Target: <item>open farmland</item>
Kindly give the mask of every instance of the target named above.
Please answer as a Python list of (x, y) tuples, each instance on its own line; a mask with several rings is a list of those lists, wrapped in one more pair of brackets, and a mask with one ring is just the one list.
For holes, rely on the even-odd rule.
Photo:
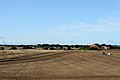
[(105, 80), (120, 80), (120, 62), (119, 55), (118, 55), (120, 52), (119, 50), (114, 50), (104, 51), (106, 52), (110, 52), (114, 54), (111, 56), (110, 56), (99, 54), (103, 51), (62, 51), (52, 50), (54, 51), (46, 50), (2, 50), (0, 52), (0, 80), (44, 80), (57, 80), (61, 79), (64, 80)]

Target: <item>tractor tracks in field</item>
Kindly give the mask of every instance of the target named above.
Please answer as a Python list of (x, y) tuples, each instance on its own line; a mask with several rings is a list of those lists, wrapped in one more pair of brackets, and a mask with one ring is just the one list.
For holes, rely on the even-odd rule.
[(66, 51), (67, 52), (53, 52), (55, 53), (51, 52), (41, 53), (31, 55), (23, 56), (16, 57), (3, 59), (0, 59), (0, 65), (1, 65), (4, 64), (2, 65), (7, 64), (11, 64), (25, 62), (30, 62), (43, 61), (49, 60), (59, 57), (69, 54), (70, 54), (70, 53)]
[[(85, 79), (89, 80), (93, 80), (96, 78), (100, 80), (101, 80), (101, 78), (113, 80), (116, 79), (120, 80), (119, 69), (120, 69), (119, 66), (120, 60), (118, 59), (107, 56), (101, 55), (94, 53), (87, 53), (71, 51), (65, 51), (61, 52), (50, 52), (36, 53), (29, 55), (21, 56), (12, 58), (4, 59), (0, 59), (0, 79), (3, 80), (44, 80), (55, 80), (57, 79), (64, 80), (68, 79), (72, 80), (76, 79), (81, 80)], [(112, 73), (108, 73), (112, 71), (114, 72)], [(117, 67), (118, 69), (118, 70), (116, 69)], [(115, 72), (113, 71), (116, 70)], [(99, 67), (100, 66), (102, 67)], [(112, 69), (114, 70), (111, 70)], [(106, 74), (107, 73), (109, 74)]]

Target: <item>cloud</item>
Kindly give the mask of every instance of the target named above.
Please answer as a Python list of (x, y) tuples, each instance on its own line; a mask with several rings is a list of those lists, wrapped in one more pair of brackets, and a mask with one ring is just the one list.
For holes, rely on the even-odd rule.
[(54, 30), (56, 35), (62, 35), (65, 34), (63, 35), (67, 34), (67, 35), (72, 33), (73, 34), (83, 32), (88, 32), (92, 33), (90, 32), (97, 33), (104, 33), (109, 32), (120, 31), (120, 17), (108, 17), (105, 19), (101, 20), (98, 22), (93, 24), (87, 23), (79, 23), (75, 24), (63, 25), (59, 27)]

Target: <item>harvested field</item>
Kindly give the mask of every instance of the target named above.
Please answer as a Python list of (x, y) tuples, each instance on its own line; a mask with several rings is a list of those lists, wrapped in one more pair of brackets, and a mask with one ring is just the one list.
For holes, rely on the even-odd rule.
[[(0, 80), (120, 80), (120, 58), (113, 55), (112, 56), (108, 56), (100, 54), (103, 51), (59, 51), (33, 50), (1, 50), (0, 53)], [(104, 51), (106, 52), (110, 52), (118, 55), (120, 52), (119, 50), (111, 50), (109, 51)]]

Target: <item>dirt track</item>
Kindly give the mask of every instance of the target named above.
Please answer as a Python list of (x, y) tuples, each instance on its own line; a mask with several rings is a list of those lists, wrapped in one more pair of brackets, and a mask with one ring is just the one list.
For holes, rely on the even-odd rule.
[(120, 59), (110, 56), (101, 55), (99, 51), (97, 52), (92, 52), (86, 51), (88, 52), (80, 51), (41, 51), (35, 50), (37, 51), (28, 50), (24, 50), (26, 51), (1, 51), (0, 54), (0, 80), (41, 80), (45, 79), (50, 80), (62, 79), (66, 80), (75, 80), (73, 79), (82, 80), (120, 80)]

